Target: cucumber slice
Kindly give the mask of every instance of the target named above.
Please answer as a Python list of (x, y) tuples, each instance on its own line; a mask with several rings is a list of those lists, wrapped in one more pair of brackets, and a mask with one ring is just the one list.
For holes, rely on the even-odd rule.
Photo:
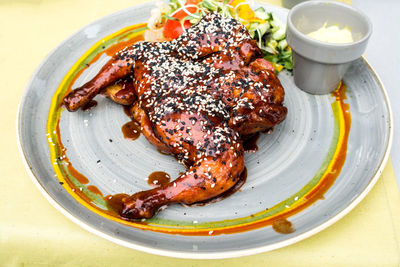
[(272, 13), (271, 12), (272, 21), (270, 21), (271, 25), (273, 25), (275, 27), (281, 27), (279, 26), (283, 25), (283, 23), (277, 16)]
[(272, 49), (274, 54), (277, 52), (276, 49), (276, 48), (278, 44), (278, 42), (276, 40), (272, 39), (267, 43), (267, 47), (271, 48)]
[(272, 34), (272, 38), (278, 41), (284, 39), (285, 37), (285, 32), (286, 30), (284, 26), (282, 25), (277, 31)]
[(270, 28), (270, 24), (268, 22), (264, 22), (266, 23), (259, 24), (257, 28), (260, 32), (261, 36), (263, 36)]
[(281, 52), (283, 50), (288, 46), (288, 44), (286, 40), (287, 39), (282, 39), (284, 40), (279, 41), (277, 46), (279, 50), (280, 48)]

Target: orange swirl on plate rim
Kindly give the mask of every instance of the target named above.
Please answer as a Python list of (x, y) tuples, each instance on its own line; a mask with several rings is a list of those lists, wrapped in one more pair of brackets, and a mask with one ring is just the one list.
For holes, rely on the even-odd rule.
[(56, 174), (60, 183), (64, 185), (65, 190), (70, 194), (81, 204), (95, 213), (111, 220), (140, 229), (172, 234), (191, 235), (212, 235), (236, 233), (251, 230), (269, 225), (279, 219), (285, 219), (301, 211), (323, 197), (324, 193), (330, 188), (340, 173), (346, 159), (347, 145), (351, 124), (351, 117), (349, 105), (343, 102), (346, 97), (346, 87), (342, 82), (332, 96), (335, 100), (331, 103), (335, 123), (333, 136), (329, 150), (322, 165), (314, 176), (299, 192), (270, 208), (248, 216), (240, 218), (220, 221), (195, 223), (195, 222), (169, 220), (157, 217), (144, 221), (126, 221), (112, 210), (107, 207), (107, 202), (100, 192), (84, 185), (89, 181), (73, 167), (65, 153), (66, 150), (62, 144), (59, 125), (61, 113), (63, 109), (61, 103), (65, 94), (70, 91), (74, 83), (84, 70), (99, 59), (101, 55), (105, 53), (110, 56), (125, 47), (143, 39), (143, 34), (146, 29), (146, 24), (138, 24), (123, 29), (106, 37), (95, 44), (85, 53), (81, 57), (68, 72), (60, 84), (53, 97), (48, 115), (47, 130), (51, 159)]

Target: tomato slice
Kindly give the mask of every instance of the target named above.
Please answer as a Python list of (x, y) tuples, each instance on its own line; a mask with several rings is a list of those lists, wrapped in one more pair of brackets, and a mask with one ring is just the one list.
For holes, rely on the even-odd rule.
[[(170, 39), (175, 39), (181, 35), (184, 31), (182, 27), (181, 20), (190, 15), (197, 12), (198, 8), (197, 8), (193, 6), (190, 6), (185, 9), (182, 9), (175, 13), (172, 17), (173, 17), (179, 20), (174, 20), (168, 19), (165, 23), (163, 33), (164, 37)], [(183, 23), (183, 27), (186, 29), (191, 27), (192, 25), (189, 20), (185, 20)], [(185, 5), (185, 6), (190, 5), (197, 5), (198, 1), (196, 0), (188, 0)]]

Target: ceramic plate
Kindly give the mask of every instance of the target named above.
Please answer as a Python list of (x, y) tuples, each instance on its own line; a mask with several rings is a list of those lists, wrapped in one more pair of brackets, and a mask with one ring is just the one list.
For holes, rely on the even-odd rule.
[[(247, 180), (240, 191), (219, 202), (204, 206), (185, 207), (181, 205), (172, 205), (150, 220), (142, 222), (126, 222), (108, 212), (106, 204), (101, 196), (92, 192), (94, 187), (98, 188), (104, 196), (120, 193), (131, 194), (140, 190), (150, 189), (146, 179), (152, 171), (165, 171), (175, 178), (185, 169), (173, 157), (160, 154), (142, 137), (134, 141), (124, 139), (120, 127), (130, 119), (124, 114), (122, 107), (101, 96), (96, 97), (98, 106), (90, 110), (71, 113), (59, 108), (58, 103), (68, 86), (77, 87), (91, 78), (109, 58), (104, 54), (93, 60), (102, 50), (141, 33), (131, 25), (146, 22), (153, 4), (146, 4), (121, 11), (101, 19), (77, 32), (54, 50), (38, 68), (27, 87), (20, 105), (18, 121), (18, 133), (21, 150), (28, 169), (34, 181), (50, 202), (69, 218), (86, 229), (116, 243), (132, 248), (161, 255), (189, 258), (221, 258), (242, 256), (270, 250), (291, 244), (319, 232), (345, 215), (367, 194), (379, 177), (387, 160), (392, 140), (392, 117), (387, 95), (378, 78), (366, 61), (362, 58), (354, 62), (344, 78), (345, 86), (336, 95), (314, 96), (303, 92), (294, 85), (292, 74), (281, 71), (279, 77), (286, 91), (285, 103), (289, 111), (287, 118), (269, 134), (262, 134), (258, 141), (258, 152), (246, 154)], [(287, 234), (278, 233), (271, 225), (284, 218), (291, 222), (295, 231)], [(275, 13), (284, 21), (287, 15), (287, 10), (271, 6), (264, 6), (268, 10)], [(81, 175), (88, 177), (89, 183), (79, 182)], [(76, 171), (71, 173), (70, 162)]]

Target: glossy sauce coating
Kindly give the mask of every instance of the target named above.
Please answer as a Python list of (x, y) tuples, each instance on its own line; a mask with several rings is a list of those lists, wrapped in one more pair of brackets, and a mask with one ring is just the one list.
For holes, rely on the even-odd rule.
[(87, 186), (87, 189), (93, 193), (97, 194), (101, 196), (103, 196), (101, 191), (95, 186), (94, 185), (91, 185)]
[(227, 198), (236, 192), (240, 190), (241, 187), (245, 184), (247, 177), (247, 169), (245, 168), (241, 174), (237, 183), (232, 187), (226, 191), (219, 195), (213, 198), (203, 201), (194, 203), (187, 206), (203, 206), (208, 204), (215, 203)]
[(273, 220), (272, 226), (274, 230), (278, 233), (283, 234), (289, 234), (295, 232), (295, 228), (294, 228), (292, 223), (286, 219), (282, 218), (274, 221)]
[(83, 107), (82, 108), (83, 111), (86, 111), (91, 109), (97, 106), (97, 101), (95, 100), (91, 100), (90, 102)]
[(140, 135), (140, 125), (137, 121), (133, 120), (126, 123), (122, 126), (121, 130), (123, 134), (124, 138), (131, 140), (136, 140)]
[(152, 186), (153, 187), (165, 186), (166, 185), (170, 182), (171, 178), (169, 174), (165, 172), (161, 171), (157, 171), (150, 174), (147, 181), (148, 185)]
[(66, 158), (65, 157), (64, 162), (66, 162), (70, 164), (67, 165), (68, 167), (69, 174), (79, 181), (82, 184), (87, 184), (89, 183), (89, 179), (85, 176), (79, 172), (72, 166), (69, 162), (68, 158)]
[(105, 200), (110, 211), (114, 212), (114, 215), (120, 216), (119, 215), (122, 210), (122, 206), (123, 200), (124, 199), (130, 196), (129, 195), (121, 193), (119, 194), (105, 196), (104, 199)]
[(131, 105), (133, 102), (137, 100), (134, 90), (133, 81), (131, 76), (126, 77), (126, 78), (118, 80), (113, 84), (107, 87), (101, 91), (102, 94), (110, 98), (115, 102), (122, 105), (127, 106)]
[(245, 152), (256, 152), (258, 149), (257, 142), (260, 136), (260, 133), (258, 132), (254, 134), (245, 138), (243, 141), (243, 145)]

